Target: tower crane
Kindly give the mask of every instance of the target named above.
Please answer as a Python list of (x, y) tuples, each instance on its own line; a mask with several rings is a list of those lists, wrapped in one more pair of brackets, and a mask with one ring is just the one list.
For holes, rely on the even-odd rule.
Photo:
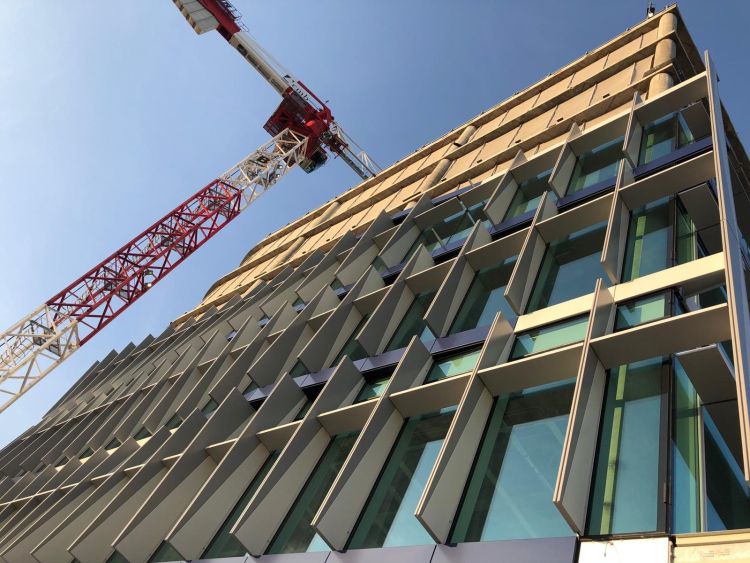
[(363, 180), (374, 176), (379, 168), (343, 130), (335, 120), (329, 107), (304, 84), (289, 73), (246, 32), (239, 13), (228, 0), (172, 0), (198, 35), (215, 30), (250, 63), (281, 96), (281, 103), (264, 125), (271, 139), (33, 311), (0, 334), (0, 412), (2, 412), (93, 337), (159, 281), (223, 228), (296, 165), (309, 174), (327, 161), (328, 153), (340, 158)]

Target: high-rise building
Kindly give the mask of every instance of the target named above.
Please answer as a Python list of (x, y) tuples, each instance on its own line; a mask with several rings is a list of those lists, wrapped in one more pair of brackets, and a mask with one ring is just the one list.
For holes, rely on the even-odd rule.
[(750, 549), (750, 397), (750, 320), (747, 285), (750, 257), (744, 236), (750, 232), (750, 162), (721, 104), (715, 65), (696, 49), (676, 7), (672, 5), (266, 238), (211, 288), (202, 303), (159, 335), (112, 353), (93, 366), (43, 418), (0, 453), (0, 558), (7, 562), (246, 561), (246, 553), (272, 563), (628, 562), (748, 561)]

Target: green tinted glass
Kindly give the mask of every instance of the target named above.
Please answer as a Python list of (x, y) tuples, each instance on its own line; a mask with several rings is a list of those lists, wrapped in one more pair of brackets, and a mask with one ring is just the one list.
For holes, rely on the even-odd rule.
[(564, 238), (548, 244), (526, 311), (531, 312), (593, 292), (597, 278), (607, 278), (600, 261), (606, 227), (606, 221), (578, 231)]
[(349, 433), (334, 437), (309, 478), (278, 531), (267, 552), (271, 554), (326, 551), (330, 549), (324, 541), (310, 525), (313, 518), (333, 482), (356, 439), (358, 433)]
[(583, 340), (585, 336), (588, 324), (588, 316), (584, 316), (549, 325), (520, 334), (516, 338), (511, 351), (510, 358), (512, 360), (527, 356)]
[(661, 199), (632, 212), (628, 232), (622, 277), (622, 281), (629, 281), (648, 274), (663, 270), (670, 265), (670, 253), (669, 249), (670, 235), (669, 200)]
[(517, 316), (504, 297), (504, 292), (516, 261), (515, 257), (495, 266), (482, 269), (477, 272), (466, 294), (448, 334), (453, 334), (478, 327), (490, 326), (499, 310), (505, 319), (512, 323), (516, 321)]
[[(520, 183), (517, 190), (505, 215), (502, 221), (506, 221), (530, 212), (536, 210), (541, 197), (549, 188), (548, 182), (551, 171), (550, 169), (539, 174)], [(550, 191), (550, 196), (557, 200), (554, 192)]]
[(669, 293), (666, 292), (644, 297), (617, 307), (615, 323), (615, 330), (622, 330), (663, 318), (669, 315)]
[(578, 156), (566, 194), (571, 195), (603, 181), (612, 179), (616, 176), (618, 163), (622, 158), (623, 136), (616, 139)]
[(351, 549), (431, 544), (435, 542), (414, 515), (419, 500), (450, 424), (454, 409), (445, 409), (439, 412), (410, 418), (404, 425), (360, 518), (350, 540)]
[(481, 349), (474, 349), (445, 357), (435, 361), (424, 382), (425, 384), (462, 374), (472, 371), (477, 363)]
[(569, 411), (573, 396), (574, 380), (533, 388), (496, 398), (492, 411), (459, 507), (450, 541), (454, 543), (508, 539), (567, 536), (573, 534), (552, 501)]
[(355, 400), (354, 403), (359, 403), (373, 398), (378, 397), (382, 394), (391, 378), (391, 374), (384, 376), (371, 379), (373, 380), (366, 379), (365, 383)]
[(666, 373), (661, 357), (614, 368), (609, 370), (589, 508), (588, 534), (598, 535), (653, 532), (659, 529), (660, 512), (663, 508), (661, 477), (663, 473), (663, 413), (666, 406)]
[(427, 291), (419, 294), (415, 297), (390, 341), (386, 347), (385, 352), (386, 352), (406, 347), (413, 336), (418, 335), (422, 341), (429, 341), (435, 337), (424, 322), (423, 318), (436, 292), (434, 291)]
[(228, 516), (202, 555), (202, 558), (241, 556), (245, 555), (246, 551), (242, 545), (230, 532), (231, 528), (233, 527), (248, 504), (270, 469), (277, 458), (279, 453), (278, 449), (270, 454), (254, 477), (245, 491), (237, 502)]

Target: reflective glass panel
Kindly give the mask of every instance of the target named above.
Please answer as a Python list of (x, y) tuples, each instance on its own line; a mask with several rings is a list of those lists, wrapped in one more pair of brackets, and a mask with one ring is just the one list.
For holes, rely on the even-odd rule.
[(328, 551), (329, 547), (310, 525), (313, 518), (345, 460), (357, 437), (357, 432), (335, 436), (319, 461), (278, 531), (267, 552), (271, 554)]
[(615, 330), (622, 330), (663, 318), (669, 315), (669, 293), (665, 292), (647, 296), (619, 306), (617, 308), (615, 323)]
[(618, 163), (622, 157), (623, 136), (584, 153), (578, 156), (566, 194), (571, 195), (601, 182), (612, 179), (616, 176)]
[(431, 544), (435, 542), (414, 515), (415, 510), (450, 424), (455, 409), (451, 408), (435, 413), (410, 418), (404, 425), (351, 537), (349, 549)]
[(497, 312), (501, 311), (503, 315), (509, 322), (514, 323), (517, 317), (504, 297), (504, 292), (515, 264), (515, 256), (498, 265), (482, 269), (477, 272), (469, 288), (450, 329), (449, 334), (453, 334), (478, 327), (491, 326)]
[(593, 292), (597, 278), (607, 278), (600, 261), (606, 226), (605, 221), (576, 232), (564, 238), (548, 244), (526, 311), (531, 312)]
[(360, 391), (354, 402), (359, 403), (373, 398), (378, 397), (382, 394), (391, 378), (391, 372), (388, 375), (380, 376), (370, 379), (366, 379), (363, 387)]
[(672, 532), (677, 533), (685, 533), (701, 531), (702, 525), (702, 485), (701, 452), (702, 428), (699, 396), (679, 362), (674, 361), (672, 467), (673, 498), (672, 503)]
[(622, 277), (622, 281), (627, 281), (662, 270), (669, 267), (671, 258), (669, 248), (670, 235), (669, 200), (660, 199), (632, 212), (628, 232)]
[(497, 397), (491, 414), (458, 510), (450, 542), (465, 542), (529, 538), (569, 536), (572, 532), (552, 502), (564, 437), (574, 389), (574, 380), (557, 383)]
[(664, 156), (694, 141), (694, 138), (681, 114), (677, 113), (665, 116), (644, 127), (641, 142), (639, 158), (639, 165), (646, 164)]
[(660, 527), (663, 505), (662, 479), (664, 461), (661, 455), (663, 435), (662, 421), (666, 406), (666, 371), (661, 357), (618, 367), (609, 370), (590, 501), (588, 533), (594, 535), (619, 534), (657, 531)]
[(510, 358), (512, 360), (527, 356), (583, 340), (588, 326), (588, 316), (582, 316), (539, 328), (520, 334), (516, 338), (511, 351)]
[(230, 530), (235, 524), (253, 496), (277, 458), (279, 453), (279, 449), (270, 454), (257, 473), (228, 516), (215, 535), (202, 555), (202, 558), (237, 556), (242, 556), (246, 554), (246, 550), (238, 540), (234, 536), (230, 534)]
[(415, 297), (390, 341), (386, 347), (385, 352), (386, 352), (406, 347), (413, 336), (418, 335), (423, 342), (433, 340), (434, 336), (425, 323), (424, 324), (423, 318), (436, 292), (435, 290), (421, 293)]
[(473, 370), (478, 360), (481, 348), (466, 351), (451, 355), (435, 361), (424, 382), (425, 384), (469, 372)]
[[(520, 183), (503, 220), (506, 221), (522, 215), (529, 212), (536, 210), (541, 197), (549, 188), (548, 182), (551, 171), (550, 169), (539, 174)], [(550, 196), (557, 200), (554, 192), (550, 191)]]

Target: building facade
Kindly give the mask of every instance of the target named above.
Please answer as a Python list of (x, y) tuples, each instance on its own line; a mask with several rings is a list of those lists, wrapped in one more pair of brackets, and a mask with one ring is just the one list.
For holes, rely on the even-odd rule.
[(273, 563), (465, 562), (750, 561), (750, 464), (748, 250), (743, 236), (750, 231), (750, 162), (721, 104), (715, 63), (696, 49), (676, 6), (669, 7), (263, 240), (192, 309), (160, 335), (111, 353), (82, 376), (43, 419), (0, 452), (0, 559), (10, 562), (266, 561)]

